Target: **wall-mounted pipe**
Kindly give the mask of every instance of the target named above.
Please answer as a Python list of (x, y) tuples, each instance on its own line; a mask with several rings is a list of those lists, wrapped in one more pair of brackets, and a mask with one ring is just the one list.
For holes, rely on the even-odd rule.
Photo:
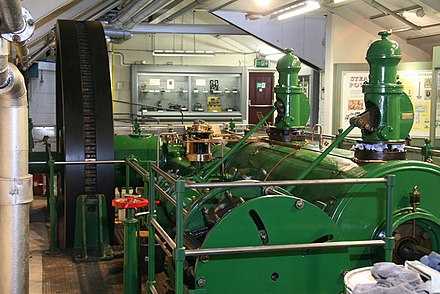
[[(0, 172), (0, 226), (1, 230), (0, 253), (2, 259), (0, 265), (0, 293), (29, 293), (29, 217), (30, 203), (33, 199), (32, 188), (32, 177), (28, 172), (28, 108), (24, 78), (14, 65), (10, 64), (5, 66), (8, 74), (7, 81), (0, 89), (0, 158), (2, 165)], [(3, 38), (0, 42), (6, 42)]]

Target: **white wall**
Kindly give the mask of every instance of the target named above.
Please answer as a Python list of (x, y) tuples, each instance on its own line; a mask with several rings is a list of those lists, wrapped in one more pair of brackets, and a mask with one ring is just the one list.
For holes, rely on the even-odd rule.
[(29, 109), (29, 116), (32, 118), (34, 126), (54, 126), (56, 122), (55, 86), (55, 63), (40, 62), (38, 63), (39, 69), (38, 74), (38, 78), (31, 78), (28, 87)]
[[(131, 93), (130, 88), (131, 71), (130, 64), (167, 65), (174, 65), (239, 66), (250, 67), (254, 65), (254, 60), (257, 54), (248, 54), (240, 53), (238, 49), (228, 44), (221, 39), (208, 35), (197, 35), (194, 40), (194, 35), (182, 35), (160, 34), (153, 35), (135, 34), (133, 38), (121, 44), (110, 45), (109, 57), (111, 65), (113, 92), (113, 99), (130, 102)], [(152, 51), (156, 49), (181, 50), (214, 50), (217, 54), (213, 57), (160, 57), (152, 55)], [(128, 113), (130, 110), (130, 106), (126, 104), (114, 103), (114, 112), (118, 113)]]

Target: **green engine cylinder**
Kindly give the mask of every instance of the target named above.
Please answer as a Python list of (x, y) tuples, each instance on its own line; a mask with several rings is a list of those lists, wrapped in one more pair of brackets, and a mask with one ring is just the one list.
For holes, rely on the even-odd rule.
[(362, 135), (363, 141), (370, 143), (388, 141), (403, 142), (412, 128), (414, 113), (412, 104), (407, 94), (403, 92), (403, 85), (398, 81), (397, 70), (397, 66), (401, 59), (401, 53), (399, 45), (394, 41), (388, 39), (390, 33), (386, 31), (379, 32), (381, 39), (372, 43), (368, 49), (366, 59), (370, 65), (369, 81), (363, 85), (364, 98), (366, 109), (370, 114), (370, 124), (373, 129), (367, 130), (363, 130)]
[[(114, 158), (117, 160), (124, 160), (128, 157), (133, 156), (139, 160), (143, 166), (147, 166), (141, 162), (161, 160), (162, 156), (161, 145), (160, 139), (155, 135), (136, 135), (133, 134), (129, 135), (114, 135)], [(119, 187), (125, 186), (125, 165), (120, 165), (115, 168), (115, 174), (116, 186)], [(142, 178), (133, 171), (130, 172), (130, 186), (134, 187), (139, 186), (143, 186)]]
[[(352, 161), (353, 155), (351, 151), (337, 149), (323, 160), (311, 173), (307, 179), (334, 179), (383, 177), (390, 174), (396, 175), (396, 187), (393, 202), (394, 220), (393, 224), (394, 234), (396, 238), (396, 248), (394, 252), (394, 260), (400, 262), (409, 258), (415, 259), (428, 250), (440, 251), (440, 204), (438, 200), (436, 187), (440, 179), (440, 168), (432, 164), (414, 161), (395, 160), (379, 163), (358, 164)], [(379, 239), (383, 234), (385, 219), (385, 210), (386, 188), (383, 184), (360, 185), (302, 186), (293, 189), (293, 195), (300, 197), (314, 204), (329, 216), (338, 226), (346, 240), (358, 240)], [(226, 172), (236, 175), (236, 179), (259, 180), (284, 180), (297, 178), (320, 154), (319, 147), (308, 145), (304, 148), (299, 149), (262, 143), (249, 143), (241, 148), (225, 166)], [(356, 248), (349, 251), (352, 264), (352, 268), (369, 265), (383, 258), (382, 249)], [(414, 208), (411, 198), (415, 188), (420, 194), (420, 204)]]

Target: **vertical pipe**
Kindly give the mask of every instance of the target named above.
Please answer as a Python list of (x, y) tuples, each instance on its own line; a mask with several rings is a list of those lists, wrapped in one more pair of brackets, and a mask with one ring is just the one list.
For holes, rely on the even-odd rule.
[(0, 293), (29, 293), (29, 204), (33, 201), (32, 188), (32, 177), (28, 172), (28, 152), (29, 148), (28, 141), (28, 108), (24, 78), (14, 65), (9, 64), (10, 77), (9, 82), (0, 89), (0, 160), (2, 164), (0, 171), (0, 255), (2, 259), (0, 265)]
[(176, 247), (174, 250), (174, 257), (176, 273), (176, 279), (175, 284), (176, 294), (183, 294), (183, 263), (185, 259), (185, 249), (183, 246), (183, 196), (185, 189), (185, 180), (176, 180), (175, 184), (176, 198), (177, 203), (176, 214), (177, 212), (176, 219), (177, 222), (176, 227)]
[(134, 209), (130, 208), (126, 210), (126, 219), (123, 221), (124, 225), (124, 256), (123, 279), (123, 284), (124, 294), (131, 294), (140, 293), (139, 288), (139, 283), (138, 258), (138, 239), (136, 235), (137, 234), (138, 220), (134, 216)]
[(387, 184), (387, 189), (386, 212), (386, 219), (385, 242), (385, 261), (392, 262), (392, 253), (394, 249), (395, 244), (392, 230), (393, 218), (393, 191), (395, 184), (395, 175), (387, 175), (386, 177), (387, 181), (386, 186)]
[[(155, 230), (152, 224), (151, 220), (155, 218), (155, 212), (154, 214), (155, 206), (155, 181), (154, 172), (151, 167), (152, 163), (148, 163), (148, 168), (149, 177), (148, 186), (149, 211), (148, 220), (148, 233), (149, 231), (148, 240), (148, 272), (147, 289), (147, 293), (151, 293), (151, 288), (155, 283)], [(144, 194), (147, 190), (144, 186)]]
[[(126, 169), (125, 170), (125, 175), (126, 183), (125, 192), (127, 198), (129, 194), (130, 182), (130, 167), (128, 163), (128, 159), (127, 157), (125, 164)], [(123, 197), (125, 196), (121, 195), (119, 196)]]
[(10, 81), (9, 82), (10, 77), (10, 73), (8, 65), (9, 44), (10, 43), (5, 40), (1, 38), (0, 39), (0, 88), (3, 88), (7, 86)]
[(2, 19), (2, 24), (5, 31), (7, 33), (17, 32), (23, 29), (25, 25), (23, 17), (22, 12), (21, 4), (19, 0), (3, 0), (0, 6), (0, 12)]

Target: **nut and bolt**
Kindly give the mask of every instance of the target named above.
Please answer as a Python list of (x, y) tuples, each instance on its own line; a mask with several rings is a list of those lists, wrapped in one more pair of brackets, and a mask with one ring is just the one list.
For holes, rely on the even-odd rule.
[(204, 287), (206, 285), (206, 281), (204, 277), (202, 277), (197, 280), (197, 285), (200, 287)]
[(19, 35), (15, 34), (12, 38), (13, 42), (20, 42), (21, 39)]
[(295, 207), (298, 209), (300, 209), (304, 208), (304, 201), (300, 199), (301, 200), (297, 200), (295, 203)]
[(27, 23), (29, 26), (33, 26), (34, 24), (34, 20), (33, 19), (29, 19), (27, 22)]
[(207, 263), (209, 260), (209, 256), (205, 255), (201, 256), (201, 262), (203, 263)]

